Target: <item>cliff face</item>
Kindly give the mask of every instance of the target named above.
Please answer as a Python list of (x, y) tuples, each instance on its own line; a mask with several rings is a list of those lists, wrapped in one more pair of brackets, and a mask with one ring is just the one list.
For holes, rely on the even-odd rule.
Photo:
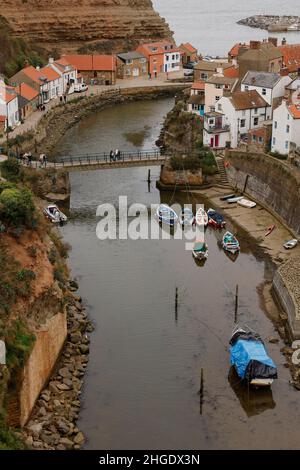
[(1, 0), (1, 14), (8, 22), (13, 31), (14, 37), (21, 38), (29, 43), (35, 43), (50, 51), (56, 49), (60, 52), (68, 52), (93, 50), (106, 51), (117, 51), (135, 46), (139, 41), (156, 40), (169, 37), (172, 35), (167, 24), (154, 10), (151, 0), (79, 0), (75, 2), (71, 0)]

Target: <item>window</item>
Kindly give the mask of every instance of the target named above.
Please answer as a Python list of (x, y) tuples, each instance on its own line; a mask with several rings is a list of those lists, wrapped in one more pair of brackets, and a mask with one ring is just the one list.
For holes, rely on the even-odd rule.
[(249, 90), (249, 86), (247, 85), (245, 85), (244, 88), (245, 91), (248, 91)]
[(155, 57), (153, 60), (153, 63), (156, 63), (157, 61), (157, 59)]
[(199, 105), (195, 104), (193, 104), (192, 107), (193, 110), (197, 110), (198, 112), (199, 108)]
[(169, 61), (169, 55), (166, 55), (166, 61)]
[(131, 69), (129, 68), (127, 69), (126, 70), (126, 75), (129, 76), (131, 75)]
[(222, 104), (218, 104), (218, 107), (217, 107), (219, 111), (222, 111)]
[(286, 127), (286, 133), (289, 133), (290, 131), (290, 127), (288, 124)]
[(288, 113), (287, 118), (288, 121), (290, 119), (290, 115)]
[(262, 95), (265, 96), (266, 96), (267, 92), (267, 91), (264, 87), (262, 90)]
[(202, 79), (206, 80), (208, 77), (209, 76), (205, 73), (201, 73), (200, 77), (201, 75), (201, 79)]
[(258, 110), (256, 107), (254, 110), (254, 114), (257, 114)]
[(259, 122), (259, 121), (258, 117), (255, 117), (253, 122), (254, 126), (257, 126)]
[(173, 62), (175, 59), (175, 55), (173, 53), (172, 58)]
[(129, 65), (133, 64), (133, 60), (132, 59), (128, 59), (127, 61), (126, 59), (126, 64)]
[(218, 101), (220, 98), (220, 96), (216, 96), (215, 99), (215, 101)]
[(273, 147), (276, 143), (276, 139), (277, 138), (273, 137), (272, 141), (273, 143)]
[(214, 119), (210, 118), (208, 122), (209, 122), (209, 125), (214, 125)]
[(274, 129), (277, 129), (278, 125), (278, 122), (276, 121), (274, 121)]
[(222, 85), (218, 84), (216, 84), (216, 89), (221, 89), (222, 87)]
[(287, 151), (289, 147), (289, 143), (287, 140), (285, 143), (285, 149), (287, 149)]
[(252, 141), (256, 142), (256, 135), (253, 135), (252, 137)]
[(263, 143), (263, 137), (260, 136), (258, 139), (259, 143)]

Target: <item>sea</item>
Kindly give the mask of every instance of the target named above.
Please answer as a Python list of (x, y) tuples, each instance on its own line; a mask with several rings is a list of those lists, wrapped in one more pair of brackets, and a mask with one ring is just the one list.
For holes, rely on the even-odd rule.
[[(300, 0), (294, 0), (183, 0), (152, 0), (154, 7), (166, 20), (174, 34), (175, 39), (178, 44), (182, 42), (190, 42), (204, 55), (209, 55), (225, 57), (233, 44), (240, 42), (249, 42), (249, 40), (261, 40), (268, 37), (268, 31), (238, 25), (237, 21), (243, 18), (257, 14), (282, 15), (300, 15)], [(288, 43), (300, 43), (300, 32), (287, 32), (271, 35), (278, 37), (280, 43), (285, 36)]]

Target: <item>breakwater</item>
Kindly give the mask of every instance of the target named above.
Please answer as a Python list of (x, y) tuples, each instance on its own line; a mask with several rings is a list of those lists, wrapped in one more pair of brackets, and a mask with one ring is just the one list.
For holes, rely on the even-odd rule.
[(238, 24), (255, 28), (276, 32), (296, 31), (299, 30), (300, 32), (300, 16), (291, 16), (285, 15), (281, 16), (277, 15), (255, 15), (240, 20), (236, 23)]

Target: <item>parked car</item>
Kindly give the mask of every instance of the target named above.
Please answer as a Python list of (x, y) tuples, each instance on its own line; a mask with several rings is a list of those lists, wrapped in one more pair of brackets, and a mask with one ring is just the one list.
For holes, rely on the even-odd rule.
[(194, 74), (194, 70), (188, 70), (190, 69), (184, 71), (184, 76), (187, 77), (192, 77)]
[(194, 61), (189, 61), (191, 62), (186, 62), (188, 63), (184, 65), (184, 68), (187, 69), (194, 69), (195, 65), (197, 65), (198, 62)]
[(213, 62), (214, 61), (213, 57), (209, 56), (205, 56), (204, 58), (203, 56), (203, 61)]
[(79, 83), (74, 85), (74, 92), (83, 92), (88, 90), (88, 86), (84, 83)]

